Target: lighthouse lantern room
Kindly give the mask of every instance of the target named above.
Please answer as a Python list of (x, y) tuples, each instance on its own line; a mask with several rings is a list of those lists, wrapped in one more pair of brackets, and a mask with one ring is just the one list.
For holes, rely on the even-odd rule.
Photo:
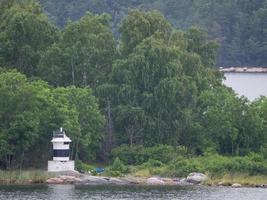
[(53, 145), (53, 159), (52, 161), (48, 161), (48, 171), (52, 172), (65, 171), (74, 171), (74, 161), (70, 160), (70, 147), (71, 139), (68, 137), (66, 135), (62, 128), (59, 129), (61, 130), (55, 131), (53, 133), (53, 137), (51, 141)]

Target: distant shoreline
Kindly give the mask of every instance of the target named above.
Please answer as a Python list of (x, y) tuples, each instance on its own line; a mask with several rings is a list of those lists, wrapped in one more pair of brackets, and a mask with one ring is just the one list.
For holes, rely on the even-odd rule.
[(220, 71), (226, 73), (267, 73), (267, 68), (259, 67), (226, 67), (228, 68), (224, 67), (220, 67), (219, 70)]

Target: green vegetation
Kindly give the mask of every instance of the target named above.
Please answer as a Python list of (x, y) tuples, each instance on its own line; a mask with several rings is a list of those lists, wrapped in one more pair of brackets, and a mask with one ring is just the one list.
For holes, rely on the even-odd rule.
[[(126, 152), (126, 146), (123, 146), (114, 150), (116, 156), (116, 163), (120, 158), (124, 160), (124, 164), (121, 160), (119, 165), (129, 169), (125, 172), (111, 168), (109, 170), (109, 175), (116, 176), (121, 176), (129, 174), (135, 177), (148, 178), (155, 175), (165, 177), (185, 177), (192, 172), (201, 172), (208, 175), (211, 178), (204, 184), (209, 185), (221, 185), (230, 186), (235, 183), (239, 183), (245, 186), (251, 186), (264, 185), (267, 183), (266, 179), (267, 175), (267, 160), (260, 154), (251, 153), (248, 155), (243, 157), (237, 156), (224, 156), (208, 152), (204, 156), (192, 157), (180, 151), (174, 151), (173, 147), (167, 146), (148, 148), (138, 146), (130, 148)], [(172, 150), (164, 153), (161, 151), (156, 154), (156, 151), (163, 148), (166, 149), (172, 149)], [(136, 152), (134, 159), (139, 162), (132, 163), (134, 154), (133, 152)], [(173, 157), (164, 160), (165, 155), (168, 157), (171, 153)], [(156, 157), (158, 156), (158, 159), (151, 159)], [(155, 152), (152, 154), (149, 152)], [(143, 159), (143, 162), (139, 161)]]
[(158, 162), (167, 163), (171, 161), (175, 158), (179, 156), (185, 156), (187, 155), (187, 151), (185, 147), (176, 147), (165, 145), (158, 145), (153, 147), (149, 147), (145, 148), (145, 147), (140, 145), (138, 146), (134, 146), (130, 147), (126, 145), (122, 145), (122, 146), (116, 148), (112, 150), (112, 154), (113, 158), (117, 158), (117, 157), (126, 164), (131, 165), (139, 165), (153, 160)]
[(213, 155), (201, 157), (185, 159), (177, 158), (169, 167), (169, 172), (171, 176), (179, 176), (183, 175), (184, 176), (188, 174), (193, 171), (197, 171), (208, 174), (212, 177), (216, 175), (221, 175), (225, 173), (235, 174), (236, 173), (242, 173), (252, 175), (257, 175), (261, 174), (263, 175), (267, 175), (266, 161), (260, 156), (256, 154), (252, 154), (244, 157), (228, 157), (216, 155)]
[(29, 1), (29, 6), (24, 6), (23, 1), (15, 3), (16, 1), (3, 0), (5, 1), (1, 1), (0, 8), (0, 17), (1, 21), (0, 26), (0, 65), (4, 66), (7, 68), (16, 68), (20, 72), (24, 73), (31, 76), (36, 75), (37, 71), (37, 66), (42, 55), (46, 50), (58, 37), (57, 32), (57, 28), (49, 22), (47, 17), (43, 14), (40, 6), (34, 1)]
[(267, 38), (265, 33), (266, 25), (267, 1), (265, 0), (186, 0), (130, 0), (126, 1), (118, 0), (71, 0), (67, 1), (61, 0), (56, 1), (52, 0), (39, 0), (44, 9), (55, 23), (62, 27), (65, 25), (68, 19), (77, 20), (83, 16), (86, 11), (100, 14), (104, 12), (109, 13), (112, 17), (112, 28), (118, 36), (117, 26), (126, 15), (129, 9), (158, 10), (176, 27), (185, 30), (192, 26), (196, 25), (201, 27), (208, 31), (211, 37), (215, 39), (220, 43), (220, 47), (217, 66), (253, 66), (257, 65), (266, 67), (266, 47), (265, 42)]
[(255, 187), (255, 186), (264, 185), (266, 184), (266, 180), (267, 176), (265, 175), (257, 175), (239, 174), (224, 174), (226, 175), (215, 177), (214, 177), (209, 181), (205, 184), (210, 185), (218, 185), (230, 186), (235, 183), (238, 183), (244, 186)]
[[(147, 12), (132, 9), (117, 28), (120, 34), (118, 40), (112, 33), (109, 14), (98, 14), (86, 13), (80, 20), (68, 23), (60, 30), (54, 27), (42, 12), (39, 4), (32, 0), (1, 1), (0, 8), (0, 163), (0, 169), (44, 168), (51, 155), (51, 146), (50, 141), (53, 130), (63, 127), (72, 140), (71, 157), (76, 160), (78, 169), (86, 171), (92, 167), (82, 163), (99, 162), (113, 163), (108, 169), (108, 174), (121, 175), (128, 172), (139, 174), (157, 174), (169, 176), (183, 176), (192, 171), (206, 172), (213, 176), (226, 173), (238, 173), (252, 175), (266, 174), (267, 142), (267, 97), (262, 97), (251, 103), (245, 97), (238, 97), (233, 91), (222, 84), (223, 76), (215, 67), (218, 47), (217, 43), (209, 39), (207, 33), (196, 27), (183, 31), (176, 29), (157, 11)], [(217, 1), (214, 6), (220, 5)]]
[[(23, 75), (15, 71), (10, 71), (2, 70), (0, 74), (0, 101), (1, 109), (0, 116), (1, 122), (0, 133), (0, 150), (1, 166), (8, 169), (26, 166), (43, 167), (50, 155), (51, 144), (50, 143), (52, 132), (60, 126), (64, 126), (68, 132), (73, 141), (72, 154), (74, 158), (78, 156), (85, 160), (94, 159), (97, 148), (100, 144), (102, 136), (102, 125), (104, 120), (98, 109), (95, 97), (94, 97), (90, 88), (77, 88), (73, 86), (64, 88), (53, 88), (46, 83), (40, 80), (33, 81), (28, 79)], [(90, 122), (90, 127), (87, 126)]]
[(176, 149), (170, 146), (164, 146), (159, 146), (145, 148), (141, 146), (130, 147), (124, 146), (114, 149), (112, 154), (118, 159), (122, 160), (124, 164), (131, 165), (131, 172), (137, 174), (144, 172), (150, 175), (159, 175), (171, 177), (184, 177), (193, 172), (201, 172), (209, 175), (211, 178), (221, 176), (225, 174), (246, 174), (251, 176), (258, 175), (267, 175), (267, 161), (262, 154), (251, 153), (246, 156), (241, 157), (239, 156), (224, 156), (208, 152), (201, 156), (196, 157), (188, 154), (181, 147)]
[(85, 163), (80, 160), (76, 160), (75, 165), (77, 171), (85, 173), (92, 172), (95, 168), (95, 166), (88, 164)]
[(106, 175), (115, 176), (122, 176), (122, 174), (125, 174), (129, 172), (129, 170), (127, 166), (123, 164), (123, 163), (117, 156), (114, 161), (110, 167), (108, 168), (106, 173), (108, 174)]
[(45, 183), (47, 179), (52, 177), (53, 176), (46, 171), (38, 170), (30, 170), (28, 171), (0, 171), (0, 184), (38, 184)]

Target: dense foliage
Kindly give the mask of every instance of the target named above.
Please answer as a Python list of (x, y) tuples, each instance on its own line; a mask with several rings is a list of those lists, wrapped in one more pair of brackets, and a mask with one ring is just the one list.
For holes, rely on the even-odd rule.
[(40, 80), (32, 81), (28, 79), (23, 75), (15, 71), (10, 71), (2, 70), (0, 73), (0, 165), (7, 168), (23, 166), (25, 159), (26, 166), (37, 166), (42, 167), (51, 154), (49, 150), (51, 145), (50, 142), (53, 130), (57, 130), (61, 125), (65, 128), (73, 141), (72, 152), (71, 156), (85, 160), (94, 159), (97, 148), (100, 144), (102, 136), (102, 126), (104, 119), (100, 113), (94, 96), (92, 96), (92, 91), (88, 88), (78, 88), (74, 87), (60, 88), (53, 88), (49, 86), (44, 82)]
[(185, 159), (181, 157), (172, 162), (168, 167), (165, 173), (169, 174), (171, 176), (185, 176), (193, 171), (198, 171), (204, 173), (210, 173), (210, 175), (215, 175), (227, 173), (242, 173), (252, 175), (262, 174), (267, 175), (267, 161), (263, 157), (256, 154), (251, 154), (244, 157), (228, 157), (217, 155), (213, 155), (202, 157)]
[[(119, 172), (127, 170), (123, 164), (141, 164), (149, 162), (153, 166), (174, 162), (176, 157), (201, 156), (208, 153), (237, 156), (245, 156), (252, 152), (258, 153), (263, 159), (267, 157), (267, 99), (263, 97), (251, 103), (245, 97), (238, 97), (233, 91), (222, 84), (223, 75), (215, 69), (218, 45), (209, 39), (208, 34), (199, 28), (193, 27), (185, 31), (174, 29), (168, 21), (157, 11), (145, 12), (138, 10), (131, 10), (119, 26), (120, 39), (116, 41), (110, 26), (110, 16), (106, 14), (95, 15), (87, 12), (79, 21), (69, 22), (60, 30), (56, 29), (40, 10), (40, 6), (33, 0), (13, 0), (0, 2), (0, 66), (4, 69), (0, 70), (0, 166), (4, 168), (30, 166), (36, 167), (44, 166), (50, 155), (50, 141), (52, 131), (62, 126), (73, 140), (71, 156), (77, 160), (87, 161), (108, 160), (118, 157), (110, 169)], [(28, 162), (29, 157), (32, 162)]]
[(110, 73), (112, 60), (115, 54), (115, 41), (109, 27), (109, 16), (106, 14), (95, 16), (90, 13), (88, 13), (77, 22), (69, 22), (60, 36), (58, 41), (51, 45), (43, 55), (40, 62), (39, 69), (40, 75), (46, 80), (55, 85), (68, 85), (72, 84), (78, 86), (85, 86), (89, 85), (93, 87), (103, 83), (108, 74)]
[(39, 0), (51, 19), (60, 26), (64, 25), (68, 19), (77, 20), (87, 11), (97, 13), (108, 12), (112, 17), (113, 29), (117, 32), (117, 25), (127, 13), (129, 9), (138, 8), (145, 10), (158, 10), (166, 16), (174, 26), (183, 29), (187, 29), (193, 25), (197, 25), (207, 30), (213, 38), (217, 40), (220, 44), (218, 64), (220, 66), (253, 65), (257, 65), (266, 66), (266, 34), (267, 0), (176, 0), (130, 0), (126, 1), (118, 0), (72, 0), (68, 1), (60, 0), (56, 1), (50, 0)]
[(51, 45), (57, 38), (57, 30), (54, 25), (49, 22), (47, 17), (43, 14), (40, 6), (35, 2), (29, 0), (29, 6), (24, 6), (22, 2), (19, 1), (13, 5), (12, 1), (3, 1), (0, 5), (0, 65), (12, 68), (16, 68), (20, 72), (24, 73), (28, 75), (36, 75), (37, 70), (37, 66), (39, 62), (41, 55), (46, 51), (47, 47)]

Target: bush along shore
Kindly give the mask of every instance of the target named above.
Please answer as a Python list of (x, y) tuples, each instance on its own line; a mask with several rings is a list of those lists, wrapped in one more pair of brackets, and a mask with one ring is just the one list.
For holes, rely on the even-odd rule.
[(47, 171), (41, 170), (4, 170), (6, 171), (0, 170), (0, 184), (4, 185), (9, 184), (7, 185), (14, 184), (41, 184), (46, 183), (46, 180), (54, 176), (53, 175), (53, 174), (48, 173)]
[(136, 176), (132, 174), (124, 174), (123, 176), (115, 177), (105, 176), (101, 175), (95, 176), (88, 174), (84, 174), (77, 172), (73, 172), (69, 171), (57, 173), (50, 173), (50, 174), (45, 171), (21, 171), (20, 173), (16, 171), (9, 172), (5, 171), (1, 171), (1, 176), (0, 183), (3, 185), (19, 185), (42, 184), (64, 184), (87, 185), (142, 185), (151, 185), (158, 186), (156, 185), (167, 186), (182, 186), (195, 185), (218, 186), (245, 187), (256, 187), (267, 188), (267, 176), (253, 176), (245, 174), (224, 174), (223, 176), (213, 177), (200, 173), (190, 173), (186, 178), (156, 176), (146, 177)]
[(92, 185), (104, 185), (108, 184), (121, 185), (190, 185), (201, 184), (210, 186), (255, 187), (267, 187), (267, 161), (263, 154), (250, 153), (246, 156), (224, 156), (212, 153), (206, 153), (202, 156), (192, 157), (187, 153), (185, 148), (181, 147), (176, 148), (163, 145), (147, 148), (122, 146), (116, 149), (112, 152), (113, 162), (106, 166), (104, 172), (99, 174), (94, 170), (97, 166), (84, 163), (80, 161), (76, 161), (76, 167), (77, 171), (72, 172), (50, 173), (41, 170), (19, 171), (0, 171), (0, 183), (3, 184), (69, 184)]

